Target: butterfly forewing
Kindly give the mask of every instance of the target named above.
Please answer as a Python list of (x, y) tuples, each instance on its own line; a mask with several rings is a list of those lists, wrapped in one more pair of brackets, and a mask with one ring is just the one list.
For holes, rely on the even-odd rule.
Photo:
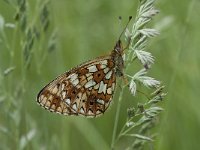
[(112, 99), (112, 95), (113, 95), (116, 83), (115, 70), (114, 71), (115, 66), (113, 60), (110, 55), (98, 58), (87, 62), (59, 76), (42, 89), (38, 95), (37, 102), (43, 107), (53, 112), (54, 112), (66, 115), (82, 115), (91, 117), (95, 117), (100, 115), (104, 113), (109, 106)]

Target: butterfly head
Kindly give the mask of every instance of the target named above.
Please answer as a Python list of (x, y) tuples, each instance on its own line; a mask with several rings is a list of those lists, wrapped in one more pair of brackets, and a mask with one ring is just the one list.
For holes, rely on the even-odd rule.
[(114, 51), (118, 53), (122, 53), (123, 52), (123, 48), (122, 45), (121, 40), (118, 40), (116, 43), (115, 48), (114, 46)]

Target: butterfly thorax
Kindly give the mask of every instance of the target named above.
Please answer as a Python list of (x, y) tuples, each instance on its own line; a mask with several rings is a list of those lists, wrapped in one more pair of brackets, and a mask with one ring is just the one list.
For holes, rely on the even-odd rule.
[(113, 61), (115, 64), (115, 72), (116, 76), (120, 77), (123, 76), (124, 61), (122, 55), (123, 57), (123, 49), (120, 39), (116, 44), (114, 48), (114, 49), (111, 54)]

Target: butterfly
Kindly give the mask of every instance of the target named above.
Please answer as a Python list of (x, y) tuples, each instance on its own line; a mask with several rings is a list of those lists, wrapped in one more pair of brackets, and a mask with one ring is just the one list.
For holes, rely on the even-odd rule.
[(105, 56), (98, 57), (92, 60), (86, 62), (62, 74), (52, 81), (41, 90), (37, 96), (37, 103), (44, 108), (52, 112), (53, 112), (65, 115), (80, 115), (88, 117), (96, 117), (102, 115), (109, 107), (112, 101), (112, 100), (116, 85), (116, 77), (122, 77), (123, 75), (124, 64), (123, 55), (124, 50), (120, 38), (119, 38), (110, 54)]

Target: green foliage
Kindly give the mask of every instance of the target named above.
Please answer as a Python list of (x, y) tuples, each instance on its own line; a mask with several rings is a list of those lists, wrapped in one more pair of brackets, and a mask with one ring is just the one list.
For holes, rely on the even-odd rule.
[[(116, 112), (115, 122), (113, 132), (111, 148), (115, 150), (116, 144), (120, 138), (127, 135), (132, 142), (121, 148), (126, 150), (135, 149), (139, 149), (137, 150), (143, 149), (145, 144), (153, 141), (152, 136), (153, 138), (153, 133), (151, 133), (151, 129), (155, 126), (155, 120), (157, 119), (159, 114), (163, 109), (156, 104), (162, 100), (166, 94), (162, 92), (164, 86), (160, 87), (160, 82), (155, 79), (151, 77), (147, 76), (147, 71), (149, 71), (151, 67), (154, 62), (154, 58), (151, 53), (146, 51), (147, 45), (150, 38), (157, 36), (160, 33), (155, 29), (148, 28), (148, 24), (152, 19), (159, 11), (154, 8), (154, 0), (141, 0), (137, 9), (137, 13), (133, 24), (131, 30), (127, 29), (125, 34), (126, 40), (128, 43), (128, 50), (127, 54), (125, 58), (125, 65), (126, 67), (124, 72), (127, 73), (129, 68), (136, 64), (134, 61), (138, 59), (143, 66), (142, 69), (131, 76), (131, 75), (126, 74), (130, 79), (128, 86), (131, 92), (134, 96), (140, 92), (146, 96), (148, 101), (144, 104), (138, 103), (137, 110), (133, 107), (128, 109), (127, 120), (120, 132), (116, 137), (119, 118), (120, 109), (123, 102), (123, 98), (124, 88), (126, 88), (126, 85), (122, 87), (118, 101), (118, 106)], [(151, 95), (155, 95), (151, 98), (148, 98), (150, 95), (139, 91), (141, 85), (150, 89), (155, 89), (157, 90)]]
[[(32, 87), (33, 81), (30, 79), (34, 77), (29, 76), (30, 73), (34, 71), (35, 72), (40, 69), (39, 66), (42, 66), (41, 61), (34, 60), (33, 58), (40, 57), (41, 60), (48, 52), (48, 43), (49, 37), (52, 31), (48, 31), (48, 27), (49, 19), (47, 8), (48, 3), (44, 1), (38, 2), (35, 7), (31, 8), (29, 3), (25, 0), (19, 0), (15, 2), (11, 1), (7, 1), (8, 4), (2, 2), (1, 6), (3, 5), (9, 7), (7, 8), (12, 8), (13, 14), (13, 18), (6, 17), (6, 14), (1, 14), (1, 68), (1, 72), (0, 76), (1, 82), (0, 90), (1, 102), (1, 122), (0, 127), (3, 133), (0, 137), (2, 139), (0, 149), (28, 149), (32, 147), (34, 149), (40, 145), (32, 146), (32, 140), (35, 138), (37, 130), (35, 126), (35, 120), (31, 118), (30, 113), (27, 113), (28, 107), (25, 105), (30, 104), (27, 100), (28, 95), (33, 92)], [(33, 99), (33, 94), (30, 98)], [(36, 9), (34, 11), (31, 9)]]

